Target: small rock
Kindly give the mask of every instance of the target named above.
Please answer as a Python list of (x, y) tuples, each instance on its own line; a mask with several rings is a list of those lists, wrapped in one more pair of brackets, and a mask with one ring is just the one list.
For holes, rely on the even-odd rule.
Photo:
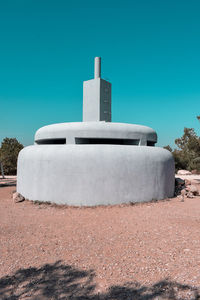
[(188, 192), (187, 194), (187, 198), (194, 198), (195, 197), (193, 193), (192, 192)]
[(197, 185), (195, 184), (200, 185), (200, 180), (196, 179), (192, 179), (191, 182), (192, 185)]
[(181, 190), (181, 195), (185, 196), (187, 193), (186, 189), (182, 189), (184, 190)]
[(179, 175), (192, 175), (192, 173), (190, 171), (186, 170), (180, 170), (176, 173)]
[(187, 194), (187, 193), (186, 189), (182, 189), (181, 192), (181, 202), (184, 202), (184, 199)]
[(198, 188), (194, 185), (189, 185), (191, 186), (187, 186), (186, 190), (187, 190), (195, 196), (197, 196), (199, 193)]
[(199, 174), (199, 172), (195, 169), (196, 170), (192, 170), (191, 173), (194, 174)]
[(16, 192), (14, 193), (13, 194), (13, 199), (15, 203), (23, 202), (25, 199), (20, 193)]
[(191, 180), (185, 179), (185, 186), (191, 185)]

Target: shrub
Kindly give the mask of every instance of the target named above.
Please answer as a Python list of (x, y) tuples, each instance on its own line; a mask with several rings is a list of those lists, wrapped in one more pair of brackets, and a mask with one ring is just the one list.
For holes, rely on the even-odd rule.
[(23, 149), (23, 145), (22, 144), (18, 142), (16, 138), (5, 138), (2, 142), (0, 150), (0, 160), (3, 166), (4, 172), (7, 175), (16, 175), (17, 169), (17, 158), (20, 150)]
[(180, 169), (186, 169), (192, 171), (192, 170), (196, 170), (200, 172), (200, 137), (197, 136), (193, 128), (184, 128), (184, 133), (182, 137), (175, 140), (175, 144), (177, 145), (177, 149), (172, 150), (172, 149), (169, 145), (164, 147), (164, 148), (168, 150), (173, 154), (175, 162), (175, 165), (176, 171)]

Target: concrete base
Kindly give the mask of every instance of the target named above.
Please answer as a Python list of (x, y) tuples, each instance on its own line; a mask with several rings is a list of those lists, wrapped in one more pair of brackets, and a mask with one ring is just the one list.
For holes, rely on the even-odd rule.
[(174, 163), (173, 158), (170, 152), (164, 149), (156, 147), (125, 145), (74, 145), (35, 145), (25, 148), (20, 152), (18, 160), (17, 191), (30, 200), (48, 201), (59, 204), (63, 204), (79, 206), (83, 205), (88, 206), (115, 204), (134, 202), (142, 202), (162, 199), (173, 196), (174, 192)]

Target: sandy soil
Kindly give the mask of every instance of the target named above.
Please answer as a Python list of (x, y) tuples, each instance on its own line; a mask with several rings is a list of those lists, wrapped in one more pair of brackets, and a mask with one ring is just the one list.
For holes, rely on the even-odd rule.
[(121, 299), (200, 299), (200, 197), (187, 199), (183, 202), (178, 198), (146, 204), (88, 208), (57, 207), (45, 204), (40, 205), (26, 201), (19, 203), (14, 203), (11, 197), (15, 187), (0, 187), (0, 299)]

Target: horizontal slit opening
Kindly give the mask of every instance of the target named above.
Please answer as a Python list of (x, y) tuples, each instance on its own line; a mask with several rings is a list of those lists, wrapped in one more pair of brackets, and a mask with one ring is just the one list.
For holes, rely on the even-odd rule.
[(153, 141), (147, 141), (147, 146), (155, 146), (155, 142)]
[(111, 138), (77, 138), (76, 136), (75, 141), (75, 143), (78, 144), (106, 144), (123, 145), (139, 145), (139, 139), (129, 139)]
[(39, 145), (48, 144), (66, 144), (66, 138), (55, 138), (51, 139), (42, 139), (34, 141)]

